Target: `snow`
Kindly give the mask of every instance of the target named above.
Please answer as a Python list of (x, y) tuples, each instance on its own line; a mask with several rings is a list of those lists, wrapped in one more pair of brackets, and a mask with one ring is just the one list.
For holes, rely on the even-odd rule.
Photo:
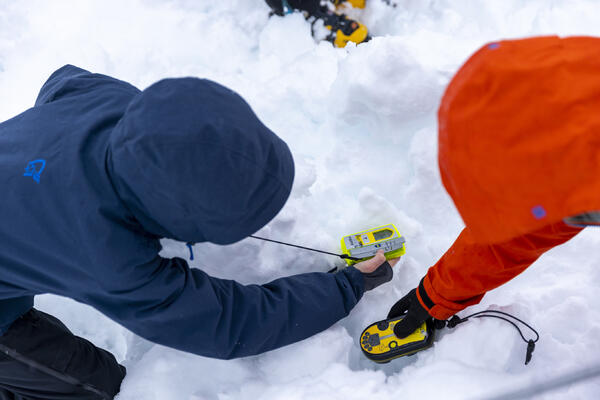
[[(293, 399), (428, 398), (460, 399), (479, 398), (547, 378), (595, 362), (600, 354), (600, 270), (597, 256), (600, 232), (589, 229), (568, 243), (549, 252), (525, 273), (488, 295), (471, 312), (491, 307), (515, 313), (538, 329), (541, 335), (531, 364), (523, 366), (526, 345), (510, 325), (496, 320), (476, 320), (443, 332), (432, 349), (382, 366), (370, 362), (361, 355), (357, 340), (364, 326), (384, 317), (391, 305), (415, 286), (428, 268), (443, 254), (463, 225), (440, 181), (436, 156), (436, 109), (446, 84), (464, 60), (486, 41), (535, 35), (600, 35), (598, 1), (574, 0), (397, 0), (395, 9), (378, 0), (370, 0), (360, 16), (376, 37), (367, 44), (340, 49), (312, 40), (309, 24), (298, 14), (268, 19), (268, 7), (260, 0), (41, 1), (16, 2), (0, 1), (0, 120), (5, 120), (31, 106), (42, 83), (52, 71), (67, 62), (126, 80), (142, 88), (164, 77), (189, 75), (213, 79), (232, 88), (246, 98), (262, 120), (290, 144), (298, 168), (293, 194), (282, 211), (261, 235), (336, 252), (342, 235), (394, 221), (407, 239), (407, 254), (395, 268), (394, 281), (366, 294), (350, 316), (326, 331), (297, 344), (259, 356), (229, 361), (211, 360), (155, 345), (130, 333), (91, 308), (68, 299), (47, 295), (37, 297), (35, 306), (60, 318), (76, 333), (111, 351), (129, 369), (119, 400), (188, 399)], [(327, 271), (336, 260), (329, 257), (248, 239), (227, 247), (198, 243), (192, 265), (218, 277), (235, 279), (244, 283), (264, 283), (281, 276), (310, 271)], [(595, 399), (600, 391), (600, 381), (594, 380), (540, 396), (544, 399)], [(163, 256), (189, 257), (186, 245), (165, 239)]]

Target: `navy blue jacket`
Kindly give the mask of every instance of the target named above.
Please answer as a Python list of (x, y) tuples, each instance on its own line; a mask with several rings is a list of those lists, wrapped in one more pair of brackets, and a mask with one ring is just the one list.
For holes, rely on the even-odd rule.
[(325, 329), (348, 314), (363, 294), (364, 282), (361, 272), (352, 267), (338, 274), (306, 273), (280, 279), (264, 285), (242, 285), (233, 281), (213, 278), (179, 258), (166, 259), (159, 256), (161, 237), (190, 242), (235, 243), (261, 228), (279, 212), (289, 195), (294, 175), (293, 160), (287, 145), (259, 121), (245, 101), (234, 92), (211, 81), (192, 78), (162, 80), (142, 92), (125, 82), (68, 65), (55, 72), (43, 86), (34, 107), (0, 125), (0, 274), (0, 333), (32, 306), (35, 294), (48, 293), (66, 296), (92, 306), (139, 335), (157, 343), (209, 357), (229, 358), (253, 355), (295, 342)]

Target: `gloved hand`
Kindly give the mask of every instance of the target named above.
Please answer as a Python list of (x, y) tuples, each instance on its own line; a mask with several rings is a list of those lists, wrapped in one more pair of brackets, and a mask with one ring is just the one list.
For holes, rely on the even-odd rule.
[[(405, 338), (421, 326), (421, 324), (431, 317), (427, 310), (422, 306), (417, 297), (417, 290), (422, 289), (422, 284), (417, 288), (412, 290), (406, 295), (393, 305), (388, 314), (387, 318), (394, 318), (405, 315), (402, 321), (398, 322), (394, 327), (394, 333), (399, 338)], [(428, 295), (423, 295), (429, 300)], [(419, 294), (423, 297), (422, 293), (420, 291)]]
[(365, 291), (371, 290), (379, 286), (384, 283), (388, 282), (392, 279), (393, 275), (392, 267), (398, 262), (399, 258), (388, 260), (386, 260), (383, 250), (379, 250), (373, 258), (356, 264), (354, 267), (361, 271), (363, 275), (365, 284)]
[(365, 291), (369, 291), (379, 286), (384, 283), (388, 282), (392, 279), (393, 275), (392, 268), (388, 261), (386, 261), (378, 267), (375, 271), (368, 273), (363, 273), (364, 280), (365, 284)]

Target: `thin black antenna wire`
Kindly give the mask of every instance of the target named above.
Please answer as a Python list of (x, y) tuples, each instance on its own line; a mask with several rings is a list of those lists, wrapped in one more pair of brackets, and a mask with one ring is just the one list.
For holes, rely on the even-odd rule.
[(339, 254), (325, 251), (311, 248), (279, 241), (265, 238), (253, 235), (250, 235), (249, 237), (266, 241), (285, 245), (302, 249), (321, 253), (331, 255), (342, 258), (342, 259), (359, 260), (359, 259), (352, 257), (349, 256), (345, 254)]

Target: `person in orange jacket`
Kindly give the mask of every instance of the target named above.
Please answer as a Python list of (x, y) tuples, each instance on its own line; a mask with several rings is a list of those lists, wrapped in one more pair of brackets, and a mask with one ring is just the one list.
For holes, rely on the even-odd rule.
[(548, 250), (570, 240), (586, 226), (600, 224), (600, 38), (586, 37), (561, 38), (553, 36), (490, 43), (480, 49), (459, 70), (447, 88), (438, 111), (439, 133), (439, 165), (444, 186), (452, 198), (466, 226), (452, 246), (428, 272), (419, 285), (391, 308), (388, 318), (406, 314), (404, 320), (395, 326), (395, 335), (404, 338), (429, 318), (444, 320), (467, 307), (479, 303), (486, 292), (504, 284), (526, 269)]

